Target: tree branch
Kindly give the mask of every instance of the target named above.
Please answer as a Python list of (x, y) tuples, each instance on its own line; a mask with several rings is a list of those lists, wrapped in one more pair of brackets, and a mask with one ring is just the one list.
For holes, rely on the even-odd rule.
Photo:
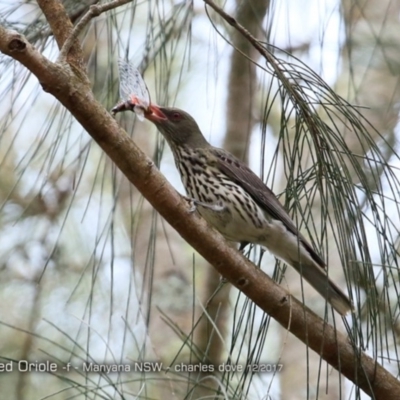
[(44, 14), (49, 24), (57, 43), (59, 48), (61, 48), (66, 39), (70, 34), (73, 28), (72, 23), (66, 11), (64, 6), (60, 0), (38, 0), (37, 2), (39, 6)]
[[(394, 398), (400, 391), (400, 383), (374, 360), (362, 352), (350, 342), (348, 337), (337, 331), (296, 299), (238, 252), (230, 247), (219, 233), (209, 227), (203, 219), (188, 212), (188, 205), (155, 167), (153, 163), (135, 144), (111, 116), (109, 112), (95, 99), (87, 83), (88, 77), (76, 76), (68, 64), (55, 64), (50, 62), (29, 44), (23, 36), (14, 31), (8, 31), (0, 26), (0, 51), (14, 58), (23, 64), (36, 76), (43, 87), (65, 106), (126, 176), (162, 216), (177, 230), (179, 234), (228, 280), (268, 314), (320, 355), (325, 360), (368, 394), (378, 399)], [(64, 43), (61, 39), (61, 33), (58, 31), (58, 41)], [(49, 21), (50, 25), (54, 27), (54, 21)], [(46, 16), (51, 19), (51, 15)]]
[(77, 41), (80, 34), (86, 26), (90, 21), (92, 19), (98, 16), (104, 12), (108, 11), (115, 8), (133, 1), (134, 0), (115, 0), (108, 3), (101, 5), (96, 4), (90, 6), (86, 14), (81, 18), (68, 37), (65, 41), (61, 49), (58, 59), (58, 61), (63, 61), (66, 59), (71, 48)]

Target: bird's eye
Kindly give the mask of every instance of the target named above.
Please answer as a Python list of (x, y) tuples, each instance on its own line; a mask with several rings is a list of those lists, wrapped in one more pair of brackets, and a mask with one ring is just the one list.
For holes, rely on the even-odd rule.
[(171, 116), (171, 120), (175, 122), (177, 122), (181, 120), (182, 119), (182, 115), (178, 112), (173, 112)]

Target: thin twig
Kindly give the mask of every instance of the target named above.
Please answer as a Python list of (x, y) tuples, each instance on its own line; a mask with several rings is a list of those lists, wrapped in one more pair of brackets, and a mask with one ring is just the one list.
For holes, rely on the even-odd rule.
[(281, 72), (277, 64), (276, 64), (274, 56), (262, 45), (258, 39), (257, 39), (244, 27), (233, 17), (225, 12), (222, 8), (217, 5), (211, 0), (202, 0), (217, 12), (224, 20), (238, 31), (259, 51), (261, 55), (265, 57), (269, 63), (273, 66), (276, 72)]
[(128, 3), (134, 0), (115, 0), (108, 3), (101, 5), (95, 4), (90, 6), (89, 10), (87, 12), (79, 21), (63, 45), (58, 58), (58, 62), (62, 62), (66, 59), (71, 48), (73, 44), (85, 27), (90, 21), (92, 19), (98, 16), (107, 11), (111, 10)]
[[(38, 40), (43, 39), (47, 40), (49, 37), (54, 35), (53, 31), (49, 28), (37, 30), (32, 30), (32, 25), (29, 25), (25, 31), (26, 33), (22, 32), (26, 35), (27, 40), (32, 43), (36, 43)], [(74, 11), (69, 13), (68, 15), (72, 23), (74, 23), (85, 13), (86, 13), (90, 6), (98, 2), (100, 0), (90, 0), (90, 4), (86, 4)]]
[[(310, 112), (308, 105), (301, 101), (301, 97), (297, 91), (290, 82), (289, 80), (280, 66), (278, 61), (271, 52), (267, 50), (265, 46), (256, 38), (243, 26), (233, 17), (227, 13), (220, 7), (211, 0), (202, 0), (212, 8), (230, 25), (243, 35), (252, 45), (266, 60), (271, 66), (275, 72), (279, 80), (287, 90), (289, 95), (293, 98), (294, 103), (298, 105), (307, 116)], [(310, 132), (313, 132), (313, 126), (309, 125)]]

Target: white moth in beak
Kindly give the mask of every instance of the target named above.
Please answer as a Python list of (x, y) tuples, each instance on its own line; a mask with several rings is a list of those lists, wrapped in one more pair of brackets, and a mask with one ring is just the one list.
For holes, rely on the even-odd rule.
[(140, 120), (144, 120), (144, 114), (149, 108), (151, 102), (150, 99), (150, 95), (146, 84), (137, 68), (133, 66), (130, 62), (124, 59), (118, 59), (120, 82), (120, 97), (123, 100), (112, 109), (113, 116), (117, 113), (129, 110), (134, 111)]

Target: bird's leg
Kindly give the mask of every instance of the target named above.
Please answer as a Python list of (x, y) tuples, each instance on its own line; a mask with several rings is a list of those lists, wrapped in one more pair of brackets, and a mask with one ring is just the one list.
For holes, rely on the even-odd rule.
[(225, 210), (225, 206), (221, 203), (223, 202), (211, 203), (205, 203), (197, 200), (193, 200), (195, 205), (198, 206), (209, 209), (216, 212), (220, 212)]
[(205, 203), (193, 198), (188, 197), (184, 197), (190, 204), (191, 202), (191, 207), (189, 210), (190, 214), (196, 211), (198, 205), (199, 206), (209, 209), (215, 212), (220, 212), (225, 210), (225, 206), (220, 202), (214, 204), (212, 203)]

